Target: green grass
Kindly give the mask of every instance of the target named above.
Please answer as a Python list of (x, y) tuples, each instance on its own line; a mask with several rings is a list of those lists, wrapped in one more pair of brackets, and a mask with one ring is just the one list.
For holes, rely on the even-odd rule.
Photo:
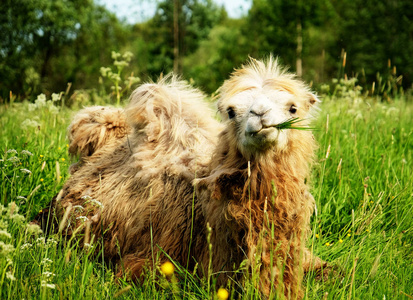
[[(324, 97), (319, 116), (311, 125), (319, 130), (313, 132), (319, 144), (316, 163), (312, 175), (312, 192), (317, 204), (317, 212), (312, 219), (312, 236), (307, 245), (319, 256), (334, 266), (334, 275), (322, 281), (318, 280), (315, 274), (308, 274), (303, 283), (307, 299), (411, 299), (413, 295), (413, 186), (412, 182), (413, 148), (413, 104), (401, 98), (389, 104), (372, 99), (363, 99), (357, 94), (351, 97), (345, 95)], [(67, 152), (66, 129), (73, 112), (65, 107), (57, 112), (49, 106), (29, 106), (26, 102), (0, 106), (0, 170), (1, 174), (0, 193), (0, 277), (0, 299), (112, 299), (175, 299), (179, 298), (198, 299), (216, 298), (215, 289), (204, 279), (197, 279), (178, 266), (175, 272), (179, 277), (187, 277), (184, 281), (168, 281), (161, 276), (150, 276), (142, 285), (116, 280), (112, 270), (102, 263), (101, 256), (91, 256), (92, 250), (87, 251), (78, 246), (76, 240), (65, 240), (56, 235), (50, 236), (46, 239), (32, 227), (28, 226), (29, 221), (60, 189), (68, 175), (69, 158)], [(238, 287), (233, 283), (229, 290), (232, 297), (246, 299), (261, 299), (252, 275), (243, 287)]]

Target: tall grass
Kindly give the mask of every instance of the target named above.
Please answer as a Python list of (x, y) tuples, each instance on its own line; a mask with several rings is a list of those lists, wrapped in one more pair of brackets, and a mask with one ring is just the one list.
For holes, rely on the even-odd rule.
[[(318, 128), (314, 133), (319, 145), (317, 160), (311, 180), (318, 210), (312, 219), (312, 236), (307, 245), (319, 256), (329, 262), (334, 271), (321, 281), (318, 274), (310, 273), (305, 278), (303, 285), (308, 299), (411, 299), (413, 295), (413, 255), (412, 251), (413, 233), (413, 186), (412, 182), (413, 144), (413, 104), (400, 98), (391, 103), (383, 103), (374, 99), (366, 99), (348, 86), (342, 93), (323, 97), (320, 114), (311, 126)], [(198, 299), (217, 298), (214, 280), (198, 278), (180, 266), (175, 264), (174, 279), (164, 275), (148, 276), (147, 280), (138, 284), (117, 280), (100, 255), (92, 257), (93, 250), (80, 248), (76, 239), (66, 240), (57, 235), (45, 237), (36, 226), (28, 225), (29, 220), (57, 194), (68, 175), (69, 159), (67, 155), (66, 129), (73, 111), (63, 107), (56, 110), (47, 105), (34, 107), (24, 102), (0, 106), (0, 176), (0, 299), (112, 299)], [(251, 274), (242, 287), (232, 281), (227, 288), (231, 298), (260, 299), (255, 275)]]

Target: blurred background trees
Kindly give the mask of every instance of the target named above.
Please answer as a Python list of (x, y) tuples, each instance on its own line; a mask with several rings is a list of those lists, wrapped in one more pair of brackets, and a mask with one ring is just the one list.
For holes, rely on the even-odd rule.
[(252, 0), (251, 9), (238, 19), (231, 19), (223, 7), (219, 6), (212, 0), (159, 0), (153, 17), (137, 24), (130, 24), (118, 18), (101, 5), (91, 0), (4, 0), (0, 7), (0, 99), (8, 99), (10, 91), (22, 98), (32, 98), (39, 92), (50, 93), (65, 90), (67, 83), (72, 82), (72, 90), (97, 87), (100, 67), (111, 64), (111, 50), (122, 52), (129, 51), (135, 54), (128, 71), (144, 80), (153, 79), (174, 69), (196, 85), (208, 93), (214, 92), (233, 69), (243, 63), (250, 56), (258, 58), (264, 57), (271, 53), (279, 57), (282, 62), (315, 86), (345, 75), (358, 77), (360, 83), (368, 90), (375, 84), (377, 92), (383, 92), (389, 84), (411, 88), (413, 78), (413, 2), (409, 0), (386, 1), (354, 0), (297, 0), (293, 1), (271, 0)]

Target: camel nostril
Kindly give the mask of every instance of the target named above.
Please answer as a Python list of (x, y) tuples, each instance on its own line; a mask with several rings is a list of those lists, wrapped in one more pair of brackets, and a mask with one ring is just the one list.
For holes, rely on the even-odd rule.
[(252, 107), (250, 110), (250, 114), (255, 115), (260, 117), (265, 115), (266, 114), (273, 109), (269, 108), (259, 107)]

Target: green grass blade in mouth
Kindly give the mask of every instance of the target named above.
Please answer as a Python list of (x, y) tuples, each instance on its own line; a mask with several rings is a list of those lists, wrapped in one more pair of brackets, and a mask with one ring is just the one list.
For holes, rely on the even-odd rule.
[(293, 126), (296, 124), (302, 121), (303, 121), (303, 119), (299, 119), (298, 117), (294, 118), (291, 118), (285, 121), (274, 126), (276, 128), (281, 130), (284, 129), (288, 129), (307, 130), (314, 130), (315, 128), (303, 126)]

